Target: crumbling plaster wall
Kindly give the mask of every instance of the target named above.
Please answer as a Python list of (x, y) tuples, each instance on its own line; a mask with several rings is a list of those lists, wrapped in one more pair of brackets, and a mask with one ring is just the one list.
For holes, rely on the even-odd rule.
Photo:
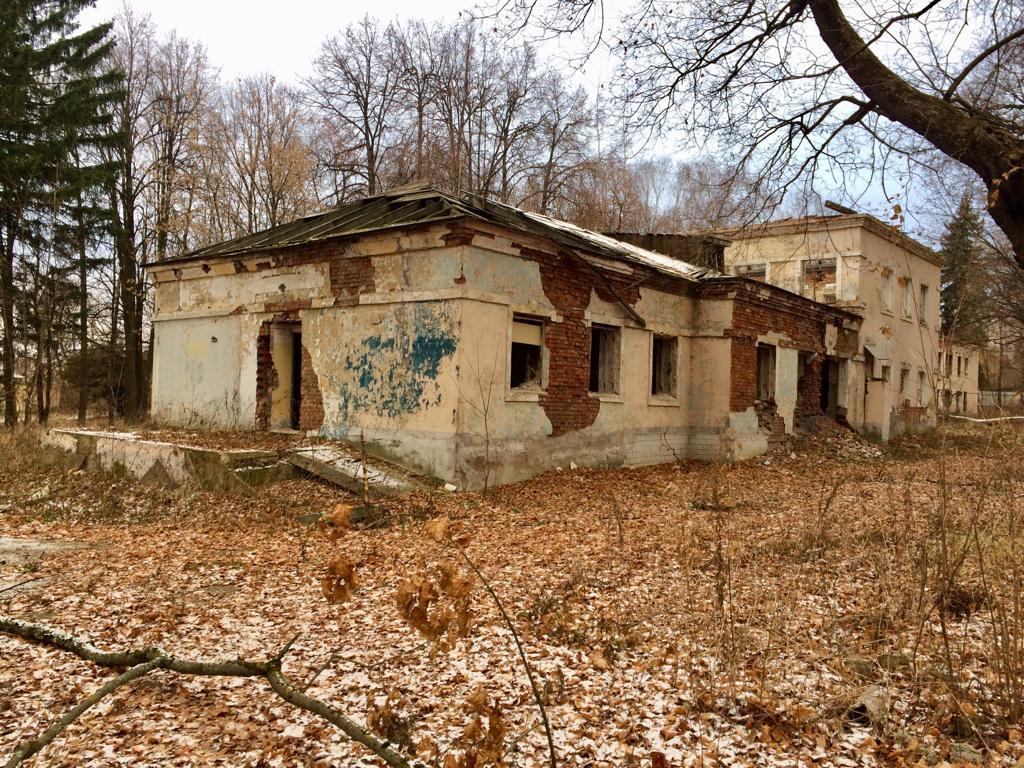
[[(735, 240), (726, 250), (725, 258), (728, 269), (740, 264), (768, 263), (768, 282), (799, 293), (800, 263), (809, 258), (837, 257), (837, 300), (862, 315), (861, 345), (868, 344), (882, 353), (891, 372), (889, 381), (877, 381), (866, 365), (861, 349), (846, 368), (846, 377), (842, 384), (848, 405), (847, 419), (851, 426), (885, 441), (908, 427), (915, 429), (929, 428), (935, 424), (933, 397), (939, 321), (939, 265), (922, 256), (912, 244), (895, 242), (872, 231), (858, 219), (840, 219), (825, 226), (793, 227), (771, 235), (752, 231), (749, 237)], [(913, 300), (909, 319), (902, 316), (902, 286), (909, 281)], [(892, 310), (887, 310), (886, 277), (891, 273), (896, 281)], [(910, 393), (899, 393), (900, 370), (909, 366)], [(916, 398), (916, 379), (922, 370), (928, 383), (924, 398)], [(920, 284), (929, 286), (928, 306), (919, 307)]]
[(245, 404), (238, 383), (238, 372), (246, 356), (242, 350), (243, 328), (252, 324), (237, 316), (219, 316), (164, 321), (158, 326), (155, 338), (153, 377), (152, 414), (156, 421), (190, 427), (213, 428), (234, 428), (244, 423)]
[[(333, 378), (360, 359), (368, 362), (368, 393), (389, 389), (378, 368), (388, 353), (401, 354), (397, 345), (405, 338), (408, 352), (421, 363), (425, 375), (444, 375), (429, 362), (439, 343), (442, 351), (454, 343), (415, 329), (436, 325), (422, 313), (389, 313), (386, 306), (418, 299), (431, 300), (430, 289), (453, 284), (453, 277), (445, 272), (445, 264), (457, 269), (458, 261), (444, 242), (445, 229), (408, 235), (400, 233), (361, 239), (358, 248), (337, 241), (250, 255), (236, 260), (160, 265), (153, 271), (157, 283), (154, 321), (157, 350), (154, 377), (154, 416), (165, 423), (201, 425), (220, 428), (254, 428), (256, 401), (256, 340), (263, 323), (277, 320), (302, 321), (303, 426), (337, 435), (351, 427), (351, 410), (365, 408), (375, 414), (390, 413), (396, 429), (403, 426), (400, 411), (409, 409), (409, 398), (424, 387), (418, 380), (406, 381), (393, 400), (365, 394), (345, 397), (344, 392), (320, 392), (319, 365)], [(318, 341), (314, 326), (326, 315), (339, 315), (347, 310), (352, 312), (344, 340), (335, 337), (335, 355), (313, 360), (308, 344)], [(451, 320), (451, 305), (441, 314)], [(381, 328), (389, 317), (395, 327)], [(430, 256), (448, 255), (448, 262)], [(444, 327), (457, 327), (457, 318)], [(306, 336), (307, 324), (315, 335)]]
[[(862, 234), (866, 269), (863, 277), (864, 307), (863, 341), (882, 351), (892, 370), (888, 381), (866, 381), (864, 430), (884, 441), (908, 430), (917, 431), (934, 427), (936, 423), (934, 403), (940, 323), (939, 305), (940, 269), (938, 265), (870, 232)], [(890, 312), (885, 305), (885, 275), (891, 271), (896, 280), (894, 305)], [(902, 311), (904, 285), (910, 286), (911, 304), (908, 318)], [(901, 370), (909, 367), (908, 392), (900, 392)], [(919, 399), (916, 392), (918, 377), (921, 372), (926, 376), (923, 397)], [(929, 287), (927, 307), (920, 306), (920, 287), (922, 283)]]
[[(507, 482), (526, 477), (542, 469), (576, 464), (598, 466), (645, 464), (695, 456), (711, 458), (718, 454), (725, 423), (727, 400), (722, 394), (720, 362), (728, 357), (728, 340), (703, 336), (722, 332), (727, 302), (709, 302), (699, 327), (697, 301), (669, 281), (654, 279), (650, 288), (626, 267), (620, 277), (610, 276), (615, 292), (645, 320), (642, 327), (592, 271), (568, 255), (541, 251), (536, 244), (522, 244), (495, 237), (477, 240), (463, 250), (467, 296), (462, 309), (463, 332), (459, 353), (460, 485), (481, 486), (490, 454), (490, 482)], [(545, 320), (546, 388), (542, 391), (512, 390), (509, 386), (510, 330), (516, 312)], [(620, 329), (618, 388), (614, 393), (588, 393), (590, 327), (594, 322)], [(651, 396), (651, 356), (653, 334), (677, 337), (676, 397)], [(552, 367), (559, 366), (561, 392), (551, 385)], [(565, 397), (554, 408), (551, 397)]]
[(418, 303), (372, 304), (354, 307), (322, 309), (303, 313), (303, 340), (318, 378), (324, 420), (318, 431), (321, 436), (357, 440), (362, 433), (375, 451), (397, 458), (442, 477), (451, 476), (457, 403), (455, 356), (460, 330), (460, 307), (452, 300)]
[[(158, 274), (156, 329), (158, 354), (155, 414), (163, 422), (253, 428), (256, 410), (256, 339), (264, 322), (299, 319), (303, 338), (302, 428), (329, 437), (356, 439), (364, 435), (371, 449), (465, 486), (480, 487), (489, 462), (491, 483), (513, 481), (553, 466), (643, 464), (683, 457), (718, 458), (738, 444), (743, 456), (763, 450), (745, 412), (731, 413), (728, 378), (735, 347), (733, 299), (726, 297), (696, 298), (694, 287), (618, 264), (602, 263), (604, 277), (572, 255), (526, 237), (513, 239), (499, 232), (462, 232), (436, 228), (413, 235), (395, 234), (252, 255), (238, 261), (186, 265)], [(514, 312), (541, 318), (547, 323), (544, 353), (548, 366), (547, 388), (540, 392), (510, 391), (508, 365)], [(590, 326), (595, 322), (621, 328), (618, 391), (600, 395), (588, 394)], [(651, 395), (652, 338), (655, 333), (677, 337), (676, 385), (673, 397)], [(744, 429), (751, 433), (745, 442), (733, 440)], [(642, 327), (623, 303), (643, 317)], [(183, 396), (189, 386), (201, 396)]]
[[(819, 412), (818, 399), (813, 387), (801, 386), (799, 370), (801, 352), (806, 353), (810, 368), (804, 375), (816, 378), (825, 356), (847, 361), (857, 353), (857, 322), (824, 308), (818, 310), (807, 300), (748, 282), (743, 290), (732, 290), (731, 315), (728, 327), (722, 333), (731, 340), (730, 359), (729, 421), (735, 457), (743, 458), (763, 452), (771, 440), (793, 431), (798, 411), (805, 414)], [(780, 422), (767, 432), (759, 423), (756, 400), (757, 382), (757, 344), (771, 345), (775, 349), (774, 420)], [(844, 398), (850, 393), (843, 389)], [(841, 405), (847, 407), (845, 398)]]
[(766, 265), (766, 282), (801, 294), (802, 262), (811, 259), (836, 257), (836, 299), (842, 303), (854, 303), (858, 301), (860, 290), (860, 280), (864, 267), (861, 257), (861, 228), (858, 222), (846, 220), (831, 223), (828, 228), (798, 228), (772, 235), (761, 235), (756, 228), (751, 230), (751, 237), (742, 239), (738, 238), (726, 247), (724, 256), (727, 272), (739, 265)]

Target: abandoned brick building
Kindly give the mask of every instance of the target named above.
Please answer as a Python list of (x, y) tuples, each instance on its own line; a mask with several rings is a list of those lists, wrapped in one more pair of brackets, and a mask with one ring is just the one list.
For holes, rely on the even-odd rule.
[(729, 241), (724, 252), (724, 269), (734, 274), (769, 283), (856, 314), (862, 319), (860, 337), (864, 363), (849, 368), (848, 422), (864, 433), (885, 441), (904, 432), (934, 428), (938, 411), (975, 414), (978, 402), (979, 351), (942, 336), (940, 319), (941, 255), (896, 228), (869, 215), (845, 210), (839, 213), (770, 222), (760, 226), (717, 232)]
[[(781, 288), (698, 266), (539, 215), (475, 198), (455, 198), (419, 185), (345, 204), (339, 208), (150, 266), (156, 289), (152, 416), (161, 423), (213, 428), (293, 429), (335, 439), (365, 439), (379, 453), (463, 487), (514, 481), (569, 462), (593, 466), (653, 463), (681, 457), (736, 458), (761, 454), (804, 415), (846, 413), (847, 366), (863, 359), (858, 340), (860, 317)], [(722, 249), (726, 241), (707, 241), (698, 249)]]

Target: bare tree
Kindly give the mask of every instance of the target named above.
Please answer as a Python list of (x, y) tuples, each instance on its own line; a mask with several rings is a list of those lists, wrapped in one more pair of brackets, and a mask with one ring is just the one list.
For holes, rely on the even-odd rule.
[(432, 95), (439, 84), (436, 62), (440, 42), (443, 38), (443, 29), (438, 25), (429, 26), (421, 20), (410, 21), (405, 27), (395, 26), (392, 40), (394, 46), (393, 61), (399, 68), (398, 88), (404, 111), (411, 115), (410, 137), (414, 147), (413, 177), (420, 180), (427, 175), (427, 149), (429, 124), (433, 116), (430, 108)]
[(306, 119), (297, 92), (279, 83), (270, 74), (241, 79), (225, 90), (216, 129), (217, 140), (207, 147), (208, 152), (223, 152), (222, 175), (226, 178), (229, 191), (226, 214), (231, 221), (230, 231), (232, 235), (247, 234), (284, 223), (309, 212), (314, 204), (311, 191), (312, 163), (306, 132)]
[(373, 195), (378, 191), (380, 167), (394, 140), (393, 125), (399, 92), (399, 70), (395, 68), (392, 54), (395, 29), (392, 25), (384, 26), (367, 15), (363, 20), (346, 28), (341, 35), (329, 38), (323, 45), (315, 61), (315, 75), (307, 83), (312, 104), (333, 122), (351, 129), (360, 139), (364, 161), (358, 171), (364, 177), (366, 194)]
[[(753, 166), (779, 190), (826, 164), (832, 172), (874, 170), (895, 156), (910, 164), (928, 162), (926, 150), (937, 151), (972, 169), (988, 190), (988, 211), (1013, 245), (1017, 263), (1024, 266), (1024, 113), (1020, 97), (1024, 7), (1010, 0), (986, 0), (981, 5), (962, 0), (874, 0), (858, 4), (836, 0), (717, 0), (681, 3), (640, 0), (615, 33), (615, 46), (622, 56), (621, 98), (636, 125), (658, 130), (668, 125), (739, 148), (737, 161)], [(595, 0), (502, 0), (495, 9), (523, 27), (532, 21), (557, 34), (583, 30), (596, 19), (603, 30), (603, 5)]]
[(150, 118), (152, 112), (154, 31), (148, 17), (137, 15), (127, 6), (116, 20), (117, 45), (114, 59), (125, 76), (125, 89), (115, 112), (115, 124), (120, 140), (111, 152), (110, 161), (117, 165), (118, 173), (110, 192), (118, 293), (117, 298), (121, 308), (120, 318), (125, 340), (124, 377), (126, 414), (131, 418), (140, 416), (144, 402), (144, 377), (142, 336), (145, 283), (140, 264), (146, 262), (146, 250), (142, 241), (145, 195), (150, 179), (146, 148), (155, 131), (155, 124)]
[(550, 213), (558, 199), (564, 197), (569, 177), (579, 172), (588, 157), (594, 116), (589, 107), (589, 97), (581, 87), (573, 89), (566, 86), (561, 75), (554, 71), (547, 71), (538, 85), (539, 114), (537, 124), (538, 162), (535, 181), (538, 210), (543, 213)]
[(203, 46), (181, 38), (173, 31), (156, 47), (153, 59), (152, 99), (151, 159), (153, 226), (155, 233), (155, 260), (167, 259), (169, 242), (172, 237), (178, 253), (186, 249), (188, 240), (187, 225), (193, 199), (185, 171), (195, 163), (195, 134), (199, 129), (203, 109), (209, 97), (212, 85), (210, 69)]

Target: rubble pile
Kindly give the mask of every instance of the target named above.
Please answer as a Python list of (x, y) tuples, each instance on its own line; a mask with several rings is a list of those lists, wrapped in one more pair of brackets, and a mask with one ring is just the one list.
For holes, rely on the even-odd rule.
[(863, 459), (880, 458), (883, 454), (883, 448), (867, 440), (851, 428), (843, 426), (826, 416), (819, 416), (808, 421), (794, 443), (792, 450), (799, 455), (817, 454), (842, 458)]

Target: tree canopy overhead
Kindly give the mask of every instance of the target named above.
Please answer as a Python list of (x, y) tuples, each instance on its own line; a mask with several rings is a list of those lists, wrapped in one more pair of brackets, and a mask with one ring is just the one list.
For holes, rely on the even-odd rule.
[(974, 171), (988, 190), (988, 212), (1012, 243), (1018, 264), (1024, 267), (1024, 8), (1017, 0), (704, 0), (639, 0), (617, 25), (606, 24), (602, 0), (503, 0), (493, 12), (513, 19), (519, 29), (532, 24), (559, 35), (593, 28), (595, 19), (606, 43), (621, 54), (618, 84), (623, 105), (636, 124), (653, 128), (678, 128), (737, 148), (738, 158), (757, 165), (764, 179), (784, 188), (824, 165), (834, 171), (875, 172), (896, 156), (912, 166), (931, 163), (938, 152)]

